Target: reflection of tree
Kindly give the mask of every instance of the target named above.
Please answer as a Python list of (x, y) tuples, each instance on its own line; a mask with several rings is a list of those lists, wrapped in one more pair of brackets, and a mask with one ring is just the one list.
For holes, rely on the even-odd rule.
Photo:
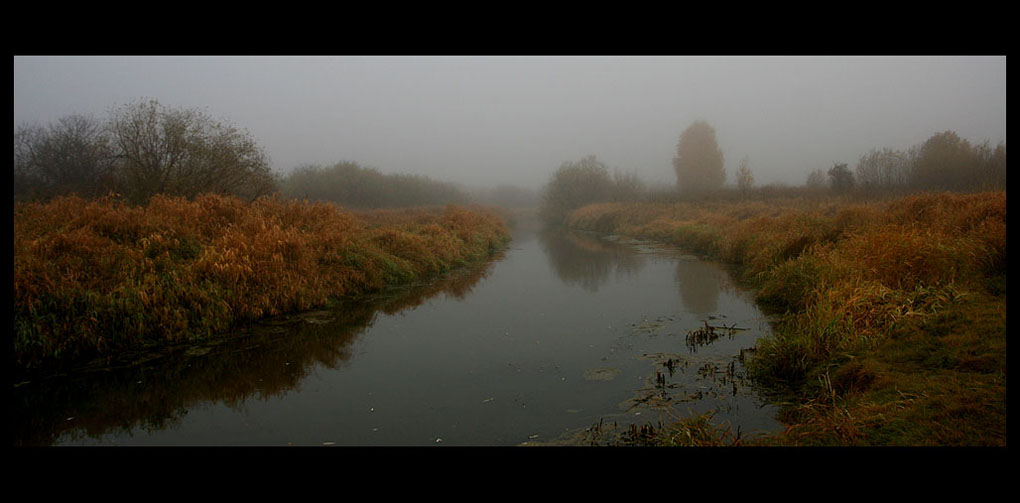
[(717, 309), (721, 283), (725, 280), (723, 271), (719, 269), (715, 265), (698, 260), (678, 260), (675, 275), (678, 289), (684, 304), (692, 312), (700, 315), (714, 313)]
[(391, 293), (344, 302), (330, 309), (282, 318), (248, 328), (243, 335), (209, 346), (171, 353), (141, 365), (108, 371), (87, 372), (72, 378), (53, 378), (36, 380), (14, 389), (11, 412), (15, 446), (51, 445), (63, 434), (73, 438), (94, 437), (117, 431), (128, 432), (136, 428), (155, 431), (178, 423), (189, 407), (202, 402), (219, 402), (235, 407), (250, 399), (264, 399), (282, 395), (294, 388), (318, 365), (336, 369), (350, 359), (352, 342), (373, 322), (378, 312), (393, 314), (412, 308), (441, 293), (461, 300), (490, 271), (493, 261), (467, 267), (437, 281), (403, 288)]
[(618, 277), (624, 275), (634, 275), (645, 265), (644, 258), (631, 247), (603, 240), (583, 234), (550, 230), (539, 233), (540, 241), (553, 268), (563, 283), (578, 284), (586, 290), (594, 292), (607, 281), (614, 269)]

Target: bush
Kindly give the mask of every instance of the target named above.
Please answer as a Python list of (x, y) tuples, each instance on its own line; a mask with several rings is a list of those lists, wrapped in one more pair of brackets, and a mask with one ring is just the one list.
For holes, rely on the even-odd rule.
[(564, 162), (554, 174), (543, 190), (540, 212), (547, 223), (562, 224), (570, 211), (592, 203), (618, 201), (634, 201), (644, 194), (644, 187), (634, 174), (624, 175), (617, 172), (611, 177), (608, 167), (591, 154), (577, 162)]
[(281, 183), (281, 192), (285, 197), (315, 201), (327, 201), (355, 209), (365, 209), (454, 204), (464, 204), (470, 202), (470, 196), (454, 185), (433, 180), (428, 177), (402, 174), (386, 175), (373, 168), (362, 167), (356, 163), (344, 161), (329, 167), (310, 165), (300, 167), (285, 177)]

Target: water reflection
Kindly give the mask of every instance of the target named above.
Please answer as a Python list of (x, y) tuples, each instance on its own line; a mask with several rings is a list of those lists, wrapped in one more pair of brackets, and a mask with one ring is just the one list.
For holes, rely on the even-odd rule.
[(73, 377), (59, 376), (29, 381), (14, 388), (10, 411), (15, 446), (40, 446), (141, 430), (150, 432), (175, 427), (190, 408), (202, 403), (221, 403), (233, 408), (252, 400), (264, 400), (285, 394), (299, 385), (315, 367), (340, 368), (352, 358), (352, 343), (373, 323), (378, 313), (395, 314), (415, 307), (440, 294), (459, 299), (468, 295), (477, 283), (489, 274), (495, 260), (457, 272), (440, 280), (346, 303), (328, 311), (317, 311), (275, 320), (249, 328), (239, 338), (180, 351), (128, 368), (87, 372)]
[(595, 236), (581, 233), (550, 230), (543, 230), (538, 236), (549, 262), (561, 281), (567, 284), (580, 286), (589, 292), (595, 292), (608, 281), (613, 273), (617, 279), (638, 274), (645, 265), (645, 258), (636, 252), (633, 247), (601, 239)]
[(709, 315), (718, 311), (718, 302), (721, 284), (725, 283), (724, 271), (714, 264), (713, 264), (691, 258), (678, 260), (675, 274), (676, 284), (684, 304), (691, 312), (701, 315)]
[[(589, 292), (596, 292), (613, 277), (617, 280), (640, 273), (647, 263), (646, 256), (638, 252), (634, 246), (604, 239), (591, 234), (545, 230), (537, 234), (549, 261), (560, 280), (567, 284), (580, 286)], [(691, 255), (677, 259), (675, 274), (676, 285), (687, 310), (698, 315), (709, 315), (718, 311), (718, 302), (722, 285), (727, 283), (726, 272), (717, 265), (699, 260)]]
[[(15, 445), (471, 445), (508, 445), (555, 439), (559, 434), (604, 420), (643, 421), (666, 410), (718, 410), (720, 419), (763, 431), (774, 426), (770, 412), (761, 408), (753, 391), (741, 379), (742, 366), (732, 361), (768, 329), (746, 294), (739, 295), (723, 269), (668, 248), (583, 234), (558, 234), (527, 226), (516, 228), (507, 256), (439, 281), (259, 325), (239, 339), (182, 350), (131, 368), (40, 380), (14, 388), (13, 417)], [(685, 350), (684, 334), (707, 324), (747, 329), (699, 343), (697, 351)]]

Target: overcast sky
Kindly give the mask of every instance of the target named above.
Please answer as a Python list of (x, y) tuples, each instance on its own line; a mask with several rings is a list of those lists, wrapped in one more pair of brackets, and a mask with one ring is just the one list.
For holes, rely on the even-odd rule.
[(471, 186), (509, 183), (534, 187), (544, 184), (560, 164), (593, 154), (610, 167), (637, 174), (647, 182), (675, 182), (671, 164), (679, 134), (698, 118), (714, 125), (730, 183), (739, 160), (746, 156), (758, 183), (802, 184), (810, 171), (844, 161), (854, 168), (859, 157), (872, 148), (906, 149), (941, 131), (952, 130), (970, 141), (997, 144), (1006, 140), (1006, 57), (827, 57), (593, 57), (440, 56), (426, 57), (143, 57), (14, 57), (14, 62), (14, 125), (44, 124), (77, 112), (105, 118), (110, 108), (148, 97), (173, 107), (198, 108), (250, 131), (268, 153), (275, 169), (283, 174), (302, 164), (328, 165), (345, 159), (389, 173), (412, 173)]

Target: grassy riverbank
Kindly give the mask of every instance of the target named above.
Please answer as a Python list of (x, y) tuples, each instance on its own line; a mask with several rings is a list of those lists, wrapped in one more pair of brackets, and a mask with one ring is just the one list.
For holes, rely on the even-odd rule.
[(486, 258), (504, 247), (510, 237), (502, 219), (486, 211), (455, 206), (352, 213), (329, 203), (312, 203), (263, 198), (249, 204), (228, 196), (204, 195), (191, 200), (156, 196), (145, 206), (130, 206), (112, 198), (92, 200), (65, 196), (46, 203), (17, 204), (14, 210), (13, 361), (16, 370), (112, 355), (121, 351), (200, 340), (257, 319), (324, 306), (330, 301), (431, 278), (462, 265)]
[[(966, 195), (925, 194), (869, 203), (838, 199), (783, 199), (705, 203), (613, 203), (590, 205), (571, 212), (566, 222), (571, 228), (614, 233), (677, 244), (711, 259), (737, 264), (741, 280), (758, 290), (757, 301), (766, 310), (782, 315), (771, 337), (759, 342), (755, 356), (748, 361), (749, 372), (760, 381), (792, 394), (781, 419), (789, 426), (782, 432), (753, 442), (770, 445), (1006, 445), (1006, 196), (1004, 191)], [(664, 431), (661, 444), (681, 435)]]

